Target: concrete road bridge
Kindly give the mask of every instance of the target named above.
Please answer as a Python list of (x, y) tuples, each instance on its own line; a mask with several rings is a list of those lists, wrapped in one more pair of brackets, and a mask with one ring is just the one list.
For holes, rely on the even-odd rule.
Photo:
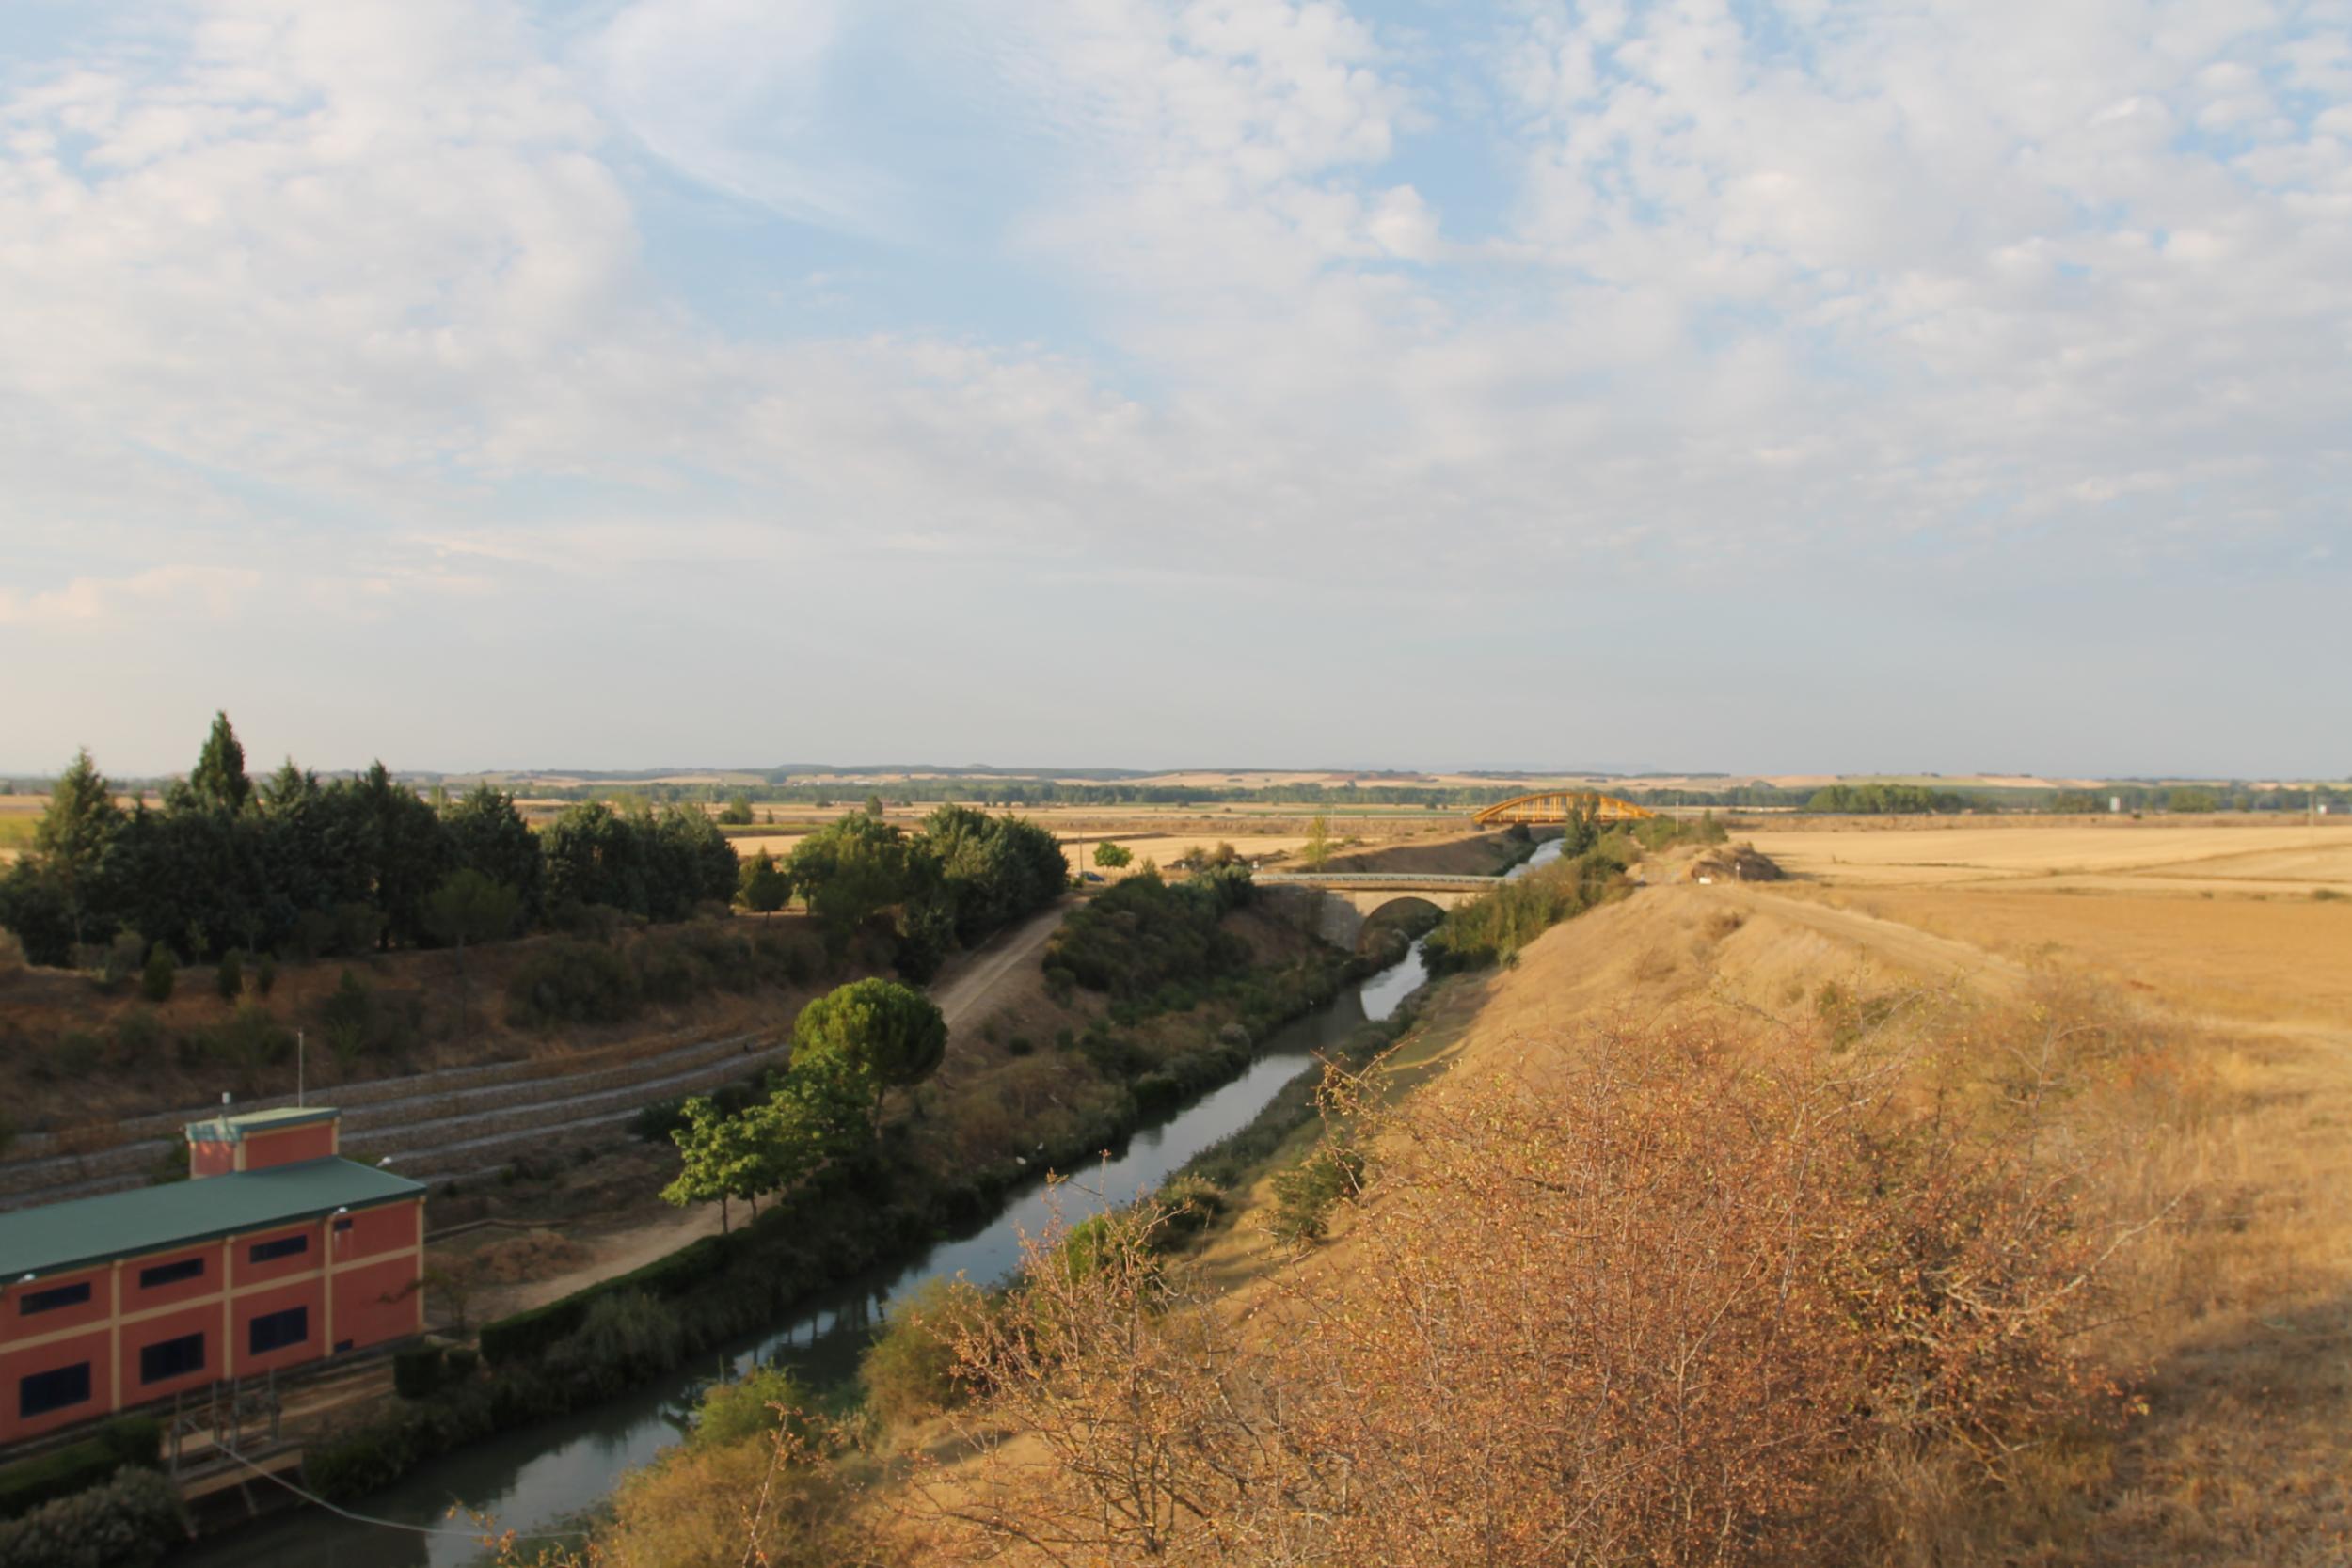
[(1494, 876), (1391, 872), (1330, 873), (1267, 873), (1255, 876), (1256, 886), (1273, 893), (1290, 906), (1295, 918), (1329, 942), (1352, 950), (1357, 946), (1365, 924), (1376, 913), (1399, 902), (1419, 901), (1445, 911), (1497, 888), (1504, 879)]
[(1588, 790), (1557, 789), (1532, 793), (1489, 805), (1473, 814), (1473, 820), (1482, 826), (1534, 825), (1559, 825), (1582, 816), (1600, 823), (1647, 819), (1660, 815), (1656, 811), (1627, 800)]

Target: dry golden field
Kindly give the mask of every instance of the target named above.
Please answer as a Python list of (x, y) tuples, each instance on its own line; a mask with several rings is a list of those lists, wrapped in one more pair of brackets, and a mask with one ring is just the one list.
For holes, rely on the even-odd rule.
[(2112, 824), (2087, 826), (1952, 827), (1915, 823), (1906, 828), (1759, 832), (1748, 836), (1798, 879), (1785, 891), (1796, 898), (1892, 921), (2037, 968), (2080, 974), (2198, 1013), (2249, 1021), (2305, 1021), (2352, 1027), (2352, 826)]
[(2303, 824), (2196, 822), (2192, 824), (2121, 822), (2058, 826), (2042, 818), (2016, 825), (1985, 826), (1961, 819), (1901, 819), (1800, 828), (1776, 824), (1740, 832), (1794, 876), (1845, 885), (1912, 886), (2029, 880), (2055, 887), (2146, 891), (2309, 893), (2323, 886), (2352, 890), (2352, 822)]

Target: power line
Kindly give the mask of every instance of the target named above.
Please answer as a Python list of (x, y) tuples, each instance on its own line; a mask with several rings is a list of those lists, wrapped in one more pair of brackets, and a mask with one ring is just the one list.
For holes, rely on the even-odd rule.
[[(313, 1505), (350, 1521), (365, 1525), (429, 1536), (456, 1534), (483, 1542), (494, 1533), (475, 1527), (471, 1528), (447, 1526), (421, 1526), (360, 1514), (333, 1504), (259, 1465), (224, 1445), (218, 1447), (218, 1451)], [(532, 1531), (524, 1533), (534, 1539), (590, 1539), (587, 1531)]]

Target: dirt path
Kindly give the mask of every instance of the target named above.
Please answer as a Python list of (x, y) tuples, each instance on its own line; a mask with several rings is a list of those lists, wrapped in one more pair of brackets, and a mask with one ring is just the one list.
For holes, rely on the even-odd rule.
[[(573, 1237), (593, 1251), (591, 1261), (547, 1279), (485, 1290), (469, 1305), (471, 1318), (479, 1323), (542, 1306), (591, 1285), (643, 1267), (721, 1229), (721, 1213), (717, 1205), (701, 1205), (644, 1224), (598, 1235)], [(733, 1204), (733, 1218), (749, 1219), (748, 1210)]]
[(933, 991), (932, 996), (951, 1031), (977, 1012), (999, 988), (1020, 966), (1036, 958), (1067, 912), (1070, 901), (1065, 899), (1021, 926), (985, 943), (973, 954), (967, 965)]

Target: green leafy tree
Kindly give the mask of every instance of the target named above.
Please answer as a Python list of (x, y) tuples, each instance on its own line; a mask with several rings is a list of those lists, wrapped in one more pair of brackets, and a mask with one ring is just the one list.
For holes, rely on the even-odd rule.
[(1319, 814), (1311, 821), (1309, 832), (1301, 851), (1303, 861), (1311, 869), (1320, 871), (1327, 863), (1333, 852), (1334, 847), (1326, 817)]
[(926, 864), (899, 829), (867, 816), (850, 815), (796, 845), (788, 863), (789, 879), (806, 902), (830, 952), (836, 959), (843, 956), (857, 930), (879, 914), (916, 899), (936, 878), (936, 866)]
[(728, 904), (737, 894), (740, 869), (740, 856), (709, 816), (699, 809), (673, 804), (650, 823), (648, 907), (642, 911), (654, 920), (682, 920), (693, 914), (701, 904)]
[(682, 1158), (682, 1170), (660, 1194), (665, 1201), (681, 1208), (714, 1201), (721, 1205), (723, 1232), (729, 1227), (728, 1204), (741, 1179), (737, 1167), (739, 1140), (736, 1117), (722, 1110), (710, 1098), (699, 1096), (688, 1099), (681, 1108), (685, 1123), (671, 1133)]
[(748, 911), (766, 916), (784, 907), (790, 897), (792, 885), (789, 878), (779, 869), (771, 854), (764, 849), (743, 869), (739, 897)]
[(952, 803), (936, 809), (925, 822), (917, 847), (938, 863), (944, 897), (953, 917), (955, 938), (968, 946), (1053, 903), (1066, 889), (1069, 874), (1067, 857), (1052, 832), (1016, 816), (994, 816)]
[[(809, 1003), (794, 1023), (794, 1063), (809, 1057), (835, 1056), (870, 1080), (878, 1091), (911, 1086), (930, 1076), (943, 1060), (947, 1032), (942, 1013), (930, 999), (903, 985), (876, 977), (850, 983)], [(878, 1120), (882, 1095), (876, 1094), (875, 1114)]]
[(732, 796), (718, 815), (717, 819), (722, 825), (751, 825), (755, 819), (751, 800), (747, 795), (739, 793)]
[(867, 818), (878, 821), (883, 817), (885, 808), (883, 800), (877, 793), (869, 796), (865, 803), (864, 812)]
[(1132, 850), (1121, 845), (1107, 840), (1097, 846), (1093, 855), (1094, 864), (1104, 869), (1121, 869), (1132, 863), (1134, 857)]
[(680, 1175), (661, 1192), (664, 1199), (677, 1206), (716, 1200), (722, 1205), (723, 1231), (730, 1226), (728, 1205), (733, 1198), (748, 1201), (755, 1217), (758, 1196), (797, 1184), (824, 1162), (833, 1143), (831, 1131), (811, 1117), (809, 1107), (794, 1096), (782, 1095), (729, 1112), (708, 1097), (691, 1097), (680, 1107), (685, 1124), (671, 1133), (684, 1160)]
[(727, 903), (739, 890), (739, 856), (706, 813), (675, 804), (657, 816), (639, 800), (618, 812), (600, 802), (586, 802), (564, 812), (544, 835), (548, 895), (550, 902), (608, 905), (658, 922), (689, 917), (702, 902)]
[(71, 911), (56, 885), (40, 874), (31, 857), (21, 858), (0, 877), (0, 925), (15, 936), (28, 962), (55, 967), (74, 962), (75, 932)]
[(548, 895), (552, 904), (605, 905), (623, 910), (641, 910), (645, 901), (641, 845), (628, 821), (602, 801), (588, 801), (567, 808), (547, 830), (543, 838)]
[(777, 1082), (771, 1099), (786, 1130), (795, 1138), (808, 1172), (830, 1162), (851, 1156), (873, 1141), (879, 1095), (878, 1085), (858, 1064), (837, 1052), (819, 1050), (796, 1053), (788, 1071)]
[(464, 953), (468, 943), (496, 941), (513, 933), (522, 903), (516, 890), (467, 866), (449, 875), (427, 899), (424, 911), (424, 927), (435, 940), (454, 949), (459, 986), (461, 1032), (467, 1025), (470, 998)]
[(111, 785), (96, 768), (88, 750), (83, 749), (56, 783), (48, 807), (35, 829), (32, 858), (38, 873), (54, 887), (71, 920), (74, 945), (82, 945), (91, 905), (99, 894), (102, 865), (121, 827), (124, 816), (114, 800)]
[(359, 859), (375, 905), (384, 917), (383, 943), (415, 943), (424, 936), (424, 904), (449, 873), (451, 849), (439, 816), (414, 790), (392, 780), (380, 759), (350, 788), (344, 801), (345, 825), (364, 849)]
[(774, 1367), (755, 1368), (740, 1379), (714, 1385), (704, 1393), (688, 1444), (694, 1447), (725, 1448), (758, 1438), (770, 1439), (810, 1402), (807, 1395), (786, 1370)]
[(544, 917), (545, 862), (540, 844), (516, 807), (513, 796), (483, 783), (440, 813), (453, 862), (514, 891), (518, 901), (517, 919), (521, 927), (536, 926)]
[(252, 800), (252, 786), (246, 771), (245, 752), (225, 711), (217, 713), (186, 784), (188, 794), (199, 806), (233, 815), (244, 811)]

